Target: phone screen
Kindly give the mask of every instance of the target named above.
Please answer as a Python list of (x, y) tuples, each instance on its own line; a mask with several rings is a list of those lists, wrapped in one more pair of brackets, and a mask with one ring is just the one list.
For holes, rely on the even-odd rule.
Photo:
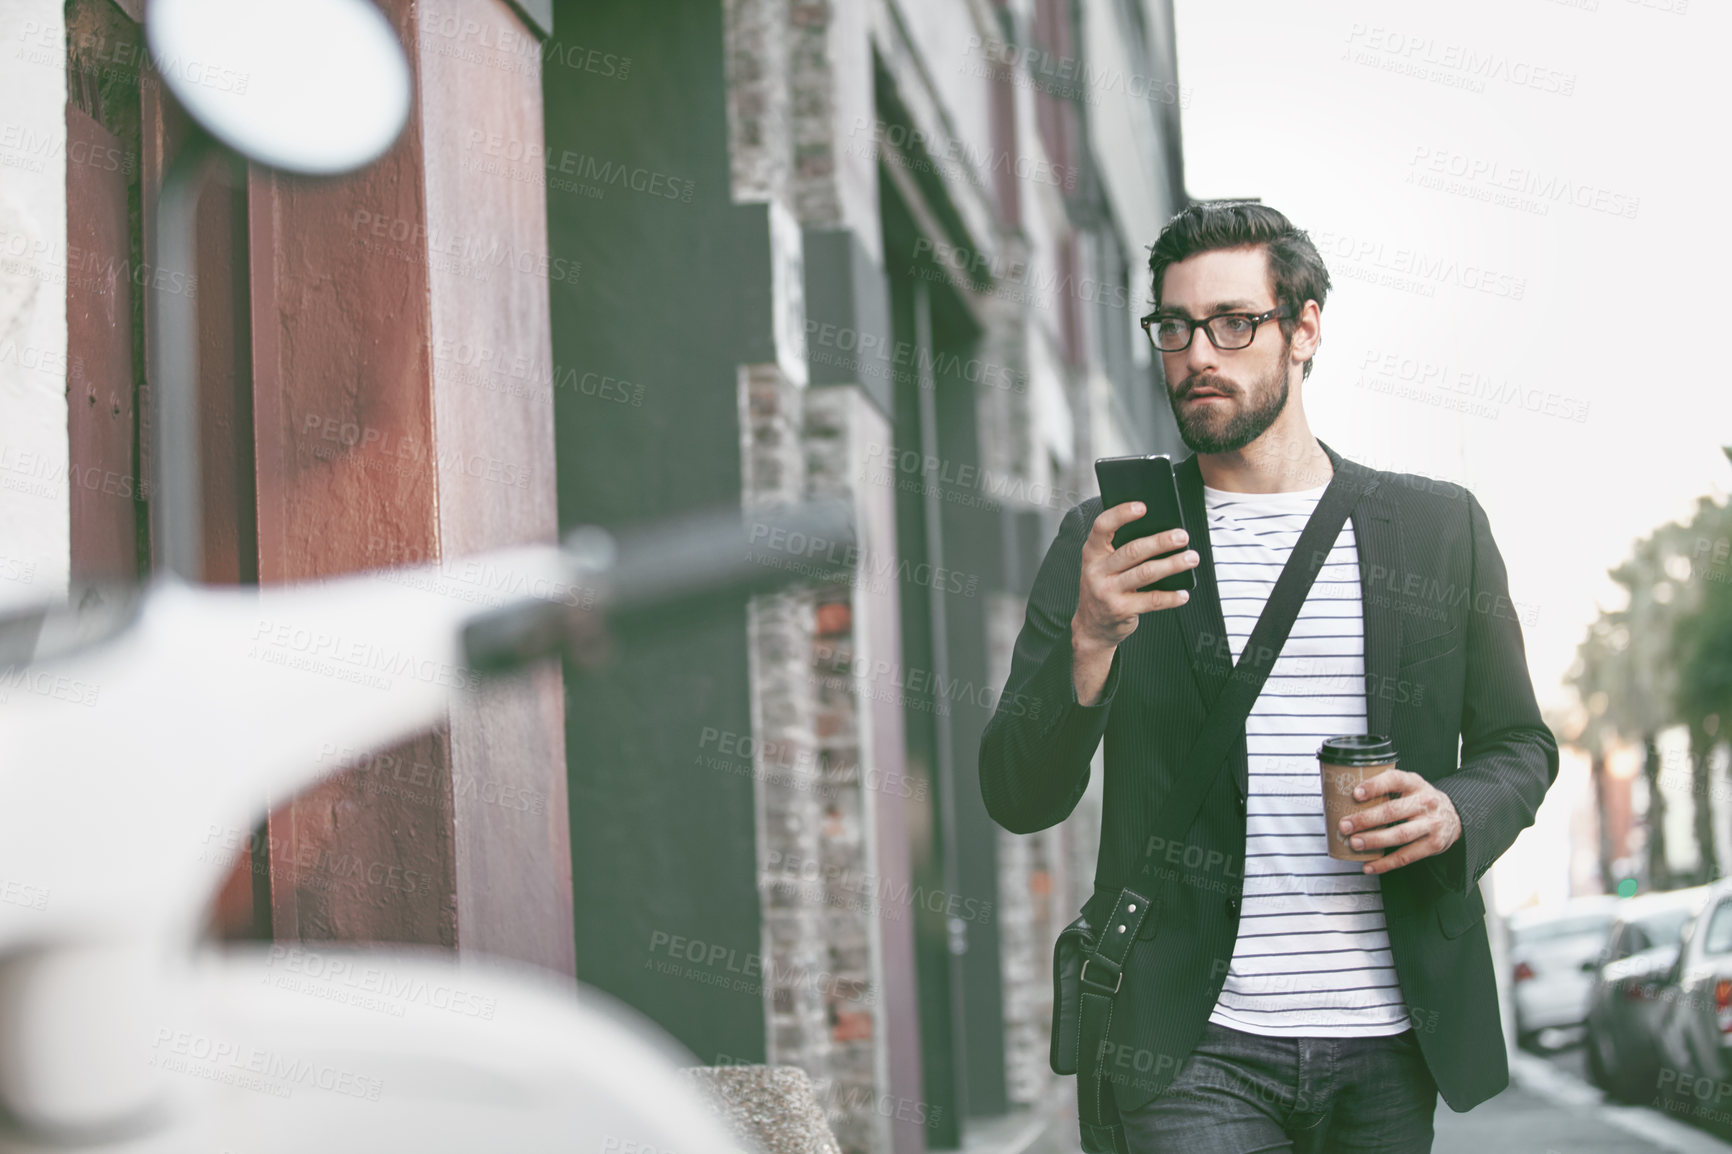
[[(1097, 459), (1095, 468), (1101, 492), (1103, 511), (1128, 501), (1141, 501), (1145, 507), (1144, 515), (1117, 529), (1112, 543), (1116, 549), (1131, 540), (1185, 527), (1183, 515), (1171, 459), (1164, 455), (1148, 455)], [(1139, 592), (1194, 590), (1196, 585), (1195, 570), (1188, 568), (1141, 588)], [(1180, 549), (1159, 556), (1170, 556)]]

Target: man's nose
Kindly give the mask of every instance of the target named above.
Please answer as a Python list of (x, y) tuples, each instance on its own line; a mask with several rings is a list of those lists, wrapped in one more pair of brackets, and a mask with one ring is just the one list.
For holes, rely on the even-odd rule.
[(1200, 327), (1194, 332), (1191, 343), (1185, 354), (1186, 375), (1193, 375), (1218, 369), (1220, 362), (1220, 354), (1210, 339), (1206, 328)]

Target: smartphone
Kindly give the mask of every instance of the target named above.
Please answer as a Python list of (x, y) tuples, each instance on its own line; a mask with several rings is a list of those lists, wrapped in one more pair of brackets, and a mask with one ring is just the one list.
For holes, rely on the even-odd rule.
[[(1172, 461), (1167, 455), (1147, 455), (1096, 459), (1095, 467), (1104, 510), (1128, 501), (1141, 501), (1145, 507), (1145, 515), (1122, 526), (1115, 532), (1112, 543), (1115, 549), (1134, 539), (1185, 527)], [(1192, 590), (1196, 588), (1195, 569), (1187, 568), (1141, 588), (1138, 592)], [(1187, 546), (1157, 556), (1166, 557), (1182, 551)]]

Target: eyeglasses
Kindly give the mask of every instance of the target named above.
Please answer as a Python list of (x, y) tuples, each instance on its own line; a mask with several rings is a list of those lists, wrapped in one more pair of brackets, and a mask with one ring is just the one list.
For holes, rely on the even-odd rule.
[(1253, 343), (1258, 326), (1272, 318), (1286, 318), (1287, 314), (1277, 307), (1261, 314), (1239, 313), (1223, 313), (1196, 321), (1180, 316), (1162, 316), (1154, 313), (1141, 318), (1141, 325), (1155, 348), (1162, 352), (1178, 352), (1188, 349), (1197, 328), (1204, 328), (1216, 350), (1229, 351), (1245, 348)]

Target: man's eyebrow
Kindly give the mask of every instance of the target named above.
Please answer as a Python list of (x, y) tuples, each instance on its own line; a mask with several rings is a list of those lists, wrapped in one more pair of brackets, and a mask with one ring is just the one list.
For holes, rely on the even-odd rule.
[[(1213, 303), (1204, 315), (1215, 315), (1222, 312), (1249, 312), (1255, 314), (1264, 311), (1252, 301), (1235, 299)], [(1163, 306), (1157, 311), (1157, 315), (1178, 315), (1193, 319), (1197, 319), (1183, 307)]]

